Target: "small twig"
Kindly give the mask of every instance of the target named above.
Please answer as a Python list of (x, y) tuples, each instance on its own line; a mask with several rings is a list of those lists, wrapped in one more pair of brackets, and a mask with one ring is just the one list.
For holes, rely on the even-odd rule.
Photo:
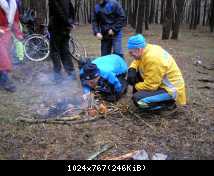
[(121, 116), (121, 117), (125, 119), (126, 118), (122, 112), (120, 110), (119, 113)]
[(203, 65), (199, 65), (203, 68), (209, 70), (214, 70), (214, 68)]
[(207, 72), (197, 71), (199, 74), (203, 74), (208, 75), (208, 73)]
[(98, 152), (97, 152), (90, 156), (87, 160), (94, 160), (98, 158), (98, 156), (107, 151), (111, 149), (113, 146), (110, 146), (106, 144), (106, 145), (101, 146)]
[(198, 81), (203, 82), (210, 83), (214, 83), (214, 80), (206, 79), (198, 79)]
[(205, 86), (201, 87), (198, 87), (198, 89), (206, 89), (211, 90), (209, 89), (214, 89), (214, 88), (213, 88), (209, 86)]
[(143, 123), (154, 131), (156, 132), (156, 131), (153, 126), (149, 124), (138, 115), (132, 111), (130, 110), (127, 111), (134, 116), (142, 121)]

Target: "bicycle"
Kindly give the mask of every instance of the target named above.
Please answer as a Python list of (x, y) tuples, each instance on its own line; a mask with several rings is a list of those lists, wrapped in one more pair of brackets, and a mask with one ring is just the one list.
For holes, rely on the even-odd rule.
[[(49, 32), (48, 31), (48, 26), (46, 25), (41, 25), (44, 27), (43, 34), (35, 34), (35, 33), (28, 35), (24, 41), (24, 51), (25, 55), (29, 60), (37, 62), (46, 60), (50, 54), (50, 46), (49, 42), (50, 38), (51, 37)], [(87, 53), (86, 50), (80, 42), (70, 33), (69, 48), (69, 50), (74, 59), (78, 62), (81, 58), (85, 58), (87, 57)]]

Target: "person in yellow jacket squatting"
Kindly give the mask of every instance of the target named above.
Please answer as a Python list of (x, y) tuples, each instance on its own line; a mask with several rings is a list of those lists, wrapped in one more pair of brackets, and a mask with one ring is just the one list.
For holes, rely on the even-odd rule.
[(142, 35), (138, 34), (138, 35), (133, 36), (128, 39), (128, 47), (129, 53), (134, 59), (130, 66), (128, 71), (128, 75), (127, 79), (129, 84), (133, 86), (133, 98), (134, 104), (143, 110), (170, 110), (176, 108), (176, 104), (179, 105), (186, 105), (186, 100), (185, 83), (182, 74), (173, 57), (166, 51), (161, 47), (157, 45), (148, 44), (145, 39)]

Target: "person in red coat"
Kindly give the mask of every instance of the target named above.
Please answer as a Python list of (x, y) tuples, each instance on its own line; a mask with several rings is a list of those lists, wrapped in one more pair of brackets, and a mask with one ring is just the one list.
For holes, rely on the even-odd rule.
[(0, 88), (2, 88), (10, 92), (14, 92), (16, 91), (16, 87), (15, 86), (9, 78), (8, 72), (12, 71), (12, 64), (10, 56), (10, 52), (12, 35), (14, 34), (18, 40), (22, 40), (23, 38), (22, 32), (20, 31), (19, 20), (19, 14), (17, 6), (16, 0), (0, 0)]

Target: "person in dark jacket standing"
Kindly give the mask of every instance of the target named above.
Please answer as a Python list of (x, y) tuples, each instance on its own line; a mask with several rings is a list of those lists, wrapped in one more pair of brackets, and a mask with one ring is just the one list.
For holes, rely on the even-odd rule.
[(125, 26), (126, 22), (126, 17), (123, 9), (117, 0), (98, 0), (95, 9), (92, 21), (92, 25), (94, 34), (97, 38), (97, 39), (101, 40), (101, 55), (103, 56), (107, 55), (112, 54), (112, 48), (114, 54), (117, 54), (123, 57), (122, 42), (122, 28)]
[(49, 0), (49, 20), (50, 42), (50, 55), (53, 62), (54, 72), (54, 78), (56, 82), (57, 83), (58, 83), (62, 80), (61, 69), (61, 68), (63, 64), (65, 70), (67, 73), (71, 78), (75, 78), (74, 66), (72, 61), (72, 57), (69, 51), (69, 41), (70, 37), (69, 35), (71, 30), (72, 30), (74, 22), (74, 15), (75, 17), (74, 9), (73, 5), (70, 0)]

